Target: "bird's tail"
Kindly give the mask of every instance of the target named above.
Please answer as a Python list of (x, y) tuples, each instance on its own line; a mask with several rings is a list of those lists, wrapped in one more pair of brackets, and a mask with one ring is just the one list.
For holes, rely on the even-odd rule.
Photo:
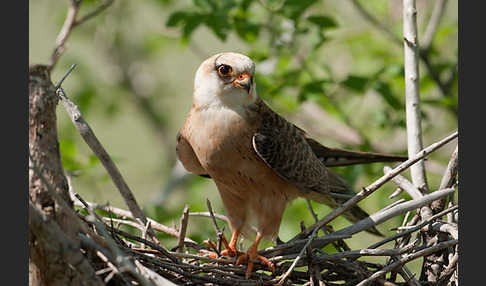
[[(305, 197), (319, 203), (325, 204), (334, 209), (340, 206), (346, 202), (349, 198), (355, 194), (340, 175), (328, 169), (328, 185), (327, 192), (311, 192), (307, 193)], [(358, 206), (355, 205), (342, 214), (344, 217), (351, 222), (355, 223), (370, 216), (369, 214)], [(372, 234), (383, 237), (384, 235), (374, 227), (365, 230)], [(347, 199), (345, 195), (350, 195)], [(339, 196), (344, 194), (345, 196)]]

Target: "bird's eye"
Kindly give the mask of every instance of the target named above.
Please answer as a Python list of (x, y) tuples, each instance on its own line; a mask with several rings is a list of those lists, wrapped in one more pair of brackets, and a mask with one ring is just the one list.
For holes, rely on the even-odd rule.
[(218, 73), (222, 76), (226, 76), (231, 75), (232, 71), (232, 70), (231, 66), (222, 64), (218, 68)]

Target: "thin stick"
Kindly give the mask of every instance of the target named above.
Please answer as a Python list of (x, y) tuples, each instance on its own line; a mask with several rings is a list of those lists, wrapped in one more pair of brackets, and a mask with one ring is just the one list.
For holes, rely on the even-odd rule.
[[(455, 185), (457, 173), (458, 171), (458, 145), (456, 145), (456, 147), (452, 154), (447, 167), (441, 180), (440, 187), (441, 188), (443, 187), (447, 188), (451, 187)], [(441, 211), (445, 206), (445, 199), (441, 199), (441, 200), (436, 201), (431, 204), (431, 207), (434, 212)], [(450, 201), (452, 201), (454, 196), (450, 196)]]
[(309, 199), (306, 199), (307, 205), (309, 210), (315, 221), (316, 222), (320, 221), (319, 220), (317, 215), (314, 211), (310, 201)]
[(96, 8), (89, 12), (85, 15), (79, 19), (76, 19), (74, 23), (73, 22), (73, 27), (77, 26), (96, 16), (109, 7), (114, 1), (115, 0), (106, 0)]
[[(423, 195), (418, 188), (414, 186), (411, 182), (401, 175), (398, 175), (391, 179), (399, 188), (407, 192), (413, 199), (417, 199), (423, 197)], [(384, 166), (383, 170), (385, 175), (393, 169), (388, 166)]]
[(189, 214), (188, 216), (189, 210), (189, 205), (185, 205), (185, 207), (183, 211), (183, 213), (180, 220), (180, 227), (178, 243), (178, 252), (183, 253), (184, 251), (184, 239), (185, 239), (188, 222)]
[(89, 215), (85, 217), (87, 221), (91, 223), (95, 226), (98, 233), (105, 238), (109, 249), (114, 258), (110, 261), (117, 266), (117, 269), (123, 269), (127, 270), (130, 274), (134, 276), (138, 282), (142, 285), (155, 285), (150, 281), (148, 280), (142, 275), (137, 271), (135, 266), (129, 257), (120, 249), (118, 245), (108, 233), (106, 229), (106, 225), (101, 221), (92, 208), (88, 208)]
[(360, 282), (357, 286), (364, 286), (369, 284), (378, 278), (390, 271), (409, 262), (413, 260), (421, 257), (426, 256), (437, 251), (457, 244), (459, 240), (451, 240), (439, 243), (435, 245), (413, 253), (405, 256), (376, 272), (368, 278)]
[(455, 206), (453, 207), (445, 210), (423, 221), (419, 224), (411, 228), (387, 238), (368, 247), (369, 248), (376, 248), (386, 243), (394, 240), (400, 237), (404, 236), (413, 232), (421, 228), (430, 223), (434, 220), (441, 217), (446, 214), (455, 210), (459, 207)]
[(425, 32), (422, 41), (421, 47), (424, 52), (428, 51), (431, 46), (438, 27), (438, 25), (445, 9), (446, 3), (447, 5), (447, 0), (436, 0), (435, 6), (434, 6), (432, 14), (430, 18)]
[[(419, 53), (419, 46), (417, 32), (417, 11), (415, 5), (415, 0), (403, 0), (403, 15), (404, 57), (405, 81), (406, 111), (406, 116), (408, 156), (411, 157), (423, 149), (421, 119), (420, 99), (419, 84), (419, 67), (418, 63)], [(424, 160), (420, 160), (418, 163), (410, 167), (412, 181), (415, 186), (420, 189), (428, 192), (427, 182), (426, 178)]]
[(227, 217), (223, 215), (217, 213), (213, 213), (213, 216), (208, 212), (191, 212), (190, 211), (189, 216), (199, 216), (212, 218), (214, 216), (215, 218), (226, 222), (227, 223), (229, 223), (229, 221)]
[(319, 229), (317, 229), (315, 230), (314, 230), (311, 236), (306, 243), (302, 248), (300, 252), (287, 271), (282, 275), (277, 284), (279, 286), (283, 285), (283, 284), (288, 277), (292, 272), (299, 261), (303, 256), (304, 253), (308, 248), (317, 235), (317, 231)]
[(392, 218), (405, 212), (419, 208), (430, 203), (438, 198), (446, 196), (455, 191), (455, 189), (453, 188), (443, 190), (439, 190), (431, 193), (420, 198), (408, 201), (387, 209), (379, 211), (373, 214), (366, 218), (361, 220), (354, 224), (350, 226), (335, 232), (337, 234), (347, 234), (351, 235), (359, 232), (365, 229), (368, 229)]
[(81, 24), (97, 15), (103, 11), (110, 6), (113, 2), (113, 0), (107, 0), (98, 7), (88, 14), (80, 19), (76, 19), (78, 15), (82, 1), (76, 0), (70, 0), (67, 15), (63, 25), (56, 39), (56, 46), (53, 51), (50, 58), (48, 65), (48, 70), (51, 71), (54, 67), (65, 50), (65, 47), (67, 40), (71, 34), (73, 28)]
[[(392, 42), (400, 46), (403, 44), (399, 37), (394, 34), (387, 26), (383, 24), (379, 21), (371, 14), (362, 7), (358, 0), (351, 0), (351, 2), (362, 16), (392, 40)], [(438, 72), (435, 68), (430, 62), (428, 54), (424, 52), (420, 52), (419, 55), (427, 70), (431, 77), (437, 84), (443, 96), (449, 96), (450, 92), (450, 83), (454, 77), (452, 76), (448, 81), (444, 83), (441, 79)], [(453, 109), (452, 110), (456, 114), (457, 110)]]
[(221, 233), (220, 229), (216, 221), (211, 204), (208, 198), (207, 201), (207, 205), (210, 215), (211, 218), (216, 232), (217, 234), (220, 233)]
[[(147, 220), (143, 212), (139, 206), (133, 194), (121, 174), (119, 170), (94, 133), (89, 125), (84, 119), (79, 109), (66, 95), (61, 86), (56, 91), (56, 92), (60, 98), (74, 125), (84, 140), (93, 152), (99, 159), (107, 171), (115, 185), (124, 199), (124, 200), (135, 219), (140, 220), (142, 225), (146, 226)], [(148, 233), (152, 239), (158, 243), (158, 240), (150, 227)]]
[(320, 228), (334, 219), (349, 209), (349, 208), (368, 196), (394, 177), (418, 161), (447, 143), (454, 139), (458, 136), (458, 132), (457, 131), (439, 141), (430, 145), (424, 149), (396, 167), (391, 171), (377, 180), (347, 201), (342, 205), (316, 223), (309, 227), (290, 240), (292, 241), (309, 235), (316, 228)]

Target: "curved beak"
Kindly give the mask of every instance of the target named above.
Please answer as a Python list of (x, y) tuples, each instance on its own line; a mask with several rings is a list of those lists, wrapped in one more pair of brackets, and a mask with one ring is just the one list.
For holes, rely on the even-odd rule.
[(246, 93), (250, 93), (252, 83), (252, 79), (250, 74), (248, 73), (242, 73), (233, 81), (233, 85), (236, 87), (244, 89), (248, 92)]

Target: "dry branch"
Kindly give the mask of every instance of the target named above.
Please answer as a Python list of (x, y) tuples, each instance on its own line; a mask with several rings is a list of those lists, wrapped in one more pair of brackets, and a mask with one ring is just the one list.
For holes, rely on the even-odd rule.
[[(59, 86), (56, 91), (61, 100), (73, 123), (83, 139), (98, 158), (105, 168), (110, 176), (113, 182), (119, 191), (133, 215), (135, 219), (140, 220), (140, 223), (145, 226), (147, 222), (145, 215), (139, 206), (132, 192), (117, 167), (88, 124), (83, 117), (79, 109), (66, 95), (63, 89)], [(147, 232), (154, 241), (158, 242), (158, 240), (150, 227)]]
[(371, 194), (384, 184), (403, 171), (447, 143), (459, 136), (457, 131), (443, 139), (429, 146), (416, 154), (406, 161), (402, 163), (388, 173), (377, 180), (340, 206), (318, 222), (307, 228), (298, 235), (291, 240), (294, 240), (308, 236), (314, 229), (323, 227), (325, 225), (357, 203)]
[[(422, 135), (420, 100), (419, 85), (419, 66), (418, 62), (419, 54), (419, 47), (417, 31), (417, 11), (415, 5), (415, 0), (403, 0), (403, 17), (404, 57), (405, 79), (406, 113), (406, 119), (408, 146), (408, 156), (411, 157), (423, 149)], [(419, 189), (428, 193), (428, 187), (426, 178), (424, 161), (420, 160), (417, 164), (411, 166), (410, 171), (413, 184)]]
[(409, 262), (413, 260), (427, 255), (448, 247), (456, 245), (458, 242), (458, 240), (449, 240), (424, 249), (411, 254), (407, 255), (403, 257), (399, 260), (385, 267), (381, 270), (375, 273), (368, 278), (360, 282), (357, 286), (363, 286), (367, 285), (379, 277), (396, 268)]
[(439, 190), (431, 193), (422, 197), (399, 204), (393, 207), (382, 210), (375, 213), (371, 215), (367, 218), (363, 219), (356, 223), (350, 226), (335, 232), (337, 234), (347, 234), (351, 235), (372, 227), (384, 222), (384, 221), (408, 211), (416, 209), (428, 204), (437, 199), (448, 195), (454, 192), (456, 189), (450, 188), (451, 189)]

